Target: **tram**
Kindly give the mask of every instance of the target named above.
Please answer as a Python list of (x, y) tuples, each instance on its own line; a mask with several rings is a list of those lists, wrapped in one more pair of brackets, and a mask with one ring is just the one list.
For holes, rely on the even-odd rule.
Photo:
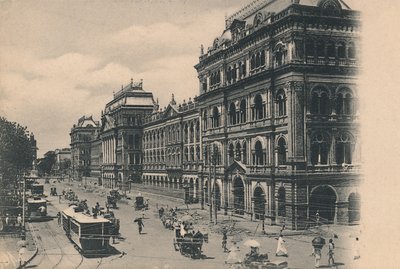
[(77, 212), (77, 206), (70, 206), (70, 207), (62, 211), (61, 218), (61, 224), (67, 236), (82, 254), (97, 254), (108, 253), (110, 246), (110, 239), (111, 235), (110, 228), (112, 224), (111, 221), (101, 216), (92, 216), (81, 212)]
[(47, 200), (39, 197), (33, 197), (35, 198), (31, 198), (27, 199), (27, 216), (29, 221), (43, 221), (51, 219), (52, 218), (47, 215)]
[(44, 188), (43, 184), (42, 184), (35, 183), (31, 185), (31, 195), (34, 196), (44, 196)]

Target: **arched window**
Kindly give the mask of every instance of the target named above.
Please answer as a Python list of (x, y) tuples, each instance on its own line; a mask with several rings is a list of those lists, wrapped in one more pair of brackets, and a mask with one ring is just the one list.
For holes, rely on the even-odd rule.
[(255, 69), (256, 63), (255, 56), (254, 53), (251, 57), (250, 64), (251, 70)]
[(234, 160), (234, 148), (233, 144), (230, 144), (229, 147), (228, 155), (229, 157), (229, 163), (232, 163)]
[(241, 66), (241, 70), (243, 70), (241, 72), (243, 77), (246, 77), (246, 62), (243, 62)]
[(241, 161), (241, 146), (239, 142), (236, 144), (236, 148), (235, 157), (238, 161)]
[(213, 128), (219, 127), (220, 125), (220, 117), (219, 112), (217, 107), (214, 107), (213, 110), (212, 118)]
[(260, 67), (261, 63), (261, 57), (260, 53), (257, 53), (256, 56), (256, 68)]
[(193, 143), (195, 134), (194, 130), (194, 126), (192, 122), (190, 126), (190, 131), (189, 135), (190, 139), (190, 143)]
[(236, 108), (234, 103), (233, 102), (230, 104), (229, 113), (229, 119), (230, 125), (232, 125), (236, 124)]
[(185, 157), (184, 161), (186, 162), (189, 161), (189, 148), (185, 147), (184, 149), (185, 153), (184, 151), (184, 159)]
[(329, 41), (328, 40), (326, 49), (327, 51), (327, 57), (331, 58), (335, 58), (335, 43), (333, 41)]
[(231, 71), (232, 73), (232, 80), (235, 81), (236, 81), (237, 77), (237, 67), (235, 63)]
[(190, 147), (190, 157), (189, 161), (193, 162), (194, 160), (194, 147), (192, 147), (194, 146)]
[(336, 113), (339, 115), (350, 115), (354, 114), (354, 101), (353, 96), (351, 92), (346, 92), (342, 93), (338, 93), (336, 100)]
[(204, 157), (204, 161), (207, 166), (209, 161), (209, 156), (207, 146), (204, 146), (203, 149)]
[(286, 97), (284, 91), (280, 91), (277, 96), (276, 103), (277, 101), (278, 111), (278, 116), (282, 116), (286, 115)]
[(245, 123), (246, 121), (246, 101), (243, 99), (240, 104), (240, 121), (241, 123)]
[(231, 82), (232, 77), (231, 73), (232, 75), (231, 71), (231, 67), (229, 66), (227, 69), (227, 81), (230, 82)]
[(197, 161), (201, 159), (200, 156), (201, 156), (200, 147), (201, 146), (196, 146), (196, 159)]
[(263, 151), (262, 145), (260, 141), (257, 141), (255, 144), (254, 162), (255, 165), (260, 165), (264, 164)]
[(322, 92), (321, 94), (320, 101), (320, 114), (323, 115), (329, 115), (330, 113), (330, 103), (328, 94), (326, 92)]
[(275, 55), (275, 67), (278, 67), (282, 65), (283, 63), (284, 65), (285, 57), (284, 52), (282, 48), (283, 47), (280, 47), (276, 50)]
[(188, 135), (189, 129), (188, 131), (188, 126), (189, 125), (185, 124), (184, 129), (184, 136), (183, 140), (186, 144), (188, 141)]
[(317, 165), (322, 164), (324, 165), (328, 163), (329, 146), (327, 137), (320, 133), (314, 135), (311, 142), (311, 161), (312, 165)]
[(314, 57), (314, 42), (312, 40), (308, 40), (307, 42), (306, 40), (305, 46), (305, 50), (306, 56), (310, 57)]
[(344, 113), (347, 115), (352, 115), (354, 111), (353, 102), (353, 97), (351, 93), (346, 93), (344, 97)]
[(341, 165), (342, 164), (352, 164), (352, 160), (354, 148), (354, 140), (352, 136), (348, 133), (344, 132), (346, 133), (340, 133), (336, 138), (336, 160), (337, 164)]
[(338, 54), (338, 58), (346, 58), (346, 51), (345, 53), (346, 48), (344, 43), (343, 42), (339, 42), (337, 48)]
[(258, 120), (263, 118), (264, 115), (263, 110), (263, 103), (262, 98), (260, 94), (257, 94), (254, 99), (253, 118), (254, 120)]
[(200, 140), (200, 125), (198, 120), (196, 123), (196, 132), (195, 130), (196, 134), (196, 141), (199, 142)]
[(284, 138), (282, 136), (278, 141), (278, 150), (277, 148), (278, 154), (278, 165), (282, 165), (286, 164), (286, 142)]
[(261, 57), (260, 55), (261, 59), (261, 63), (260, 61), (261, 66), (264, 66), (265, 64), (265, 52), (263, 49), (261, 52)]
[(357, 58), (356, 57), (356, 49), (354, 43), (351, 43), (348, 48), (348, 58), (353, 59)]
[(242, 152), (243, 157), (242, 158), (242, 162), (245, 164), (247, 164), (247, 145), (245, 141), (243, 143), (243, 149), (242, 147), (243, 154)]
[(318, 58), (319, 57), (325, 57), (325, 46), (323, 41), (322, 40), (318, 40), (320, 41), (317, 41), (316, 50)]
[(208, 115), (207, 110), (204, 110), (203, 116), (203, 120), (204, 130), (208, 129)]
[(329, 115), (331, 110), (330, 109), (330, 101), (327, 92), (321, 89), (316, 89), (312, 94), (310, 111), (312, 114), (319, 115)]

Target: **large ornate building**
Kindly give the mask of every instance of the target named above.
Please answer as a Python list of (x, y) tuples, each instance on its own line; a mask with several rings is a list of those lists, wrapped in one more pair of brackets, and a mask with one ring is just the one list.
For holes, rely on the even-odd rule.
[(269, 1), (255, 1), (225, 20), (226, 27), (221, 36), (215, 39), (212, 47), (200, 56), (200, 60), (196, 67), (200, 83), (199, 107), (202, 118), (203, 150), (216, 148), (219, 155), (216, 166), (216, 183), (221, 191), (221, 202), (235, 213), (249, 215), (258, 218), (263, 215), (274, 223), (284, 222), (293, 229), (301, 228), (318, 215), (320, 221), (345, 223), (359, 220), (359, 198), (358, 189), (359, 181), (360, 147), (358, 131), (357, 88), (357, 49), (359, 41), (359, 13), (350, 9), (344, 2), (335, 0)]
[(360, 178), (360, 144), (358, 130), (357, 87), (358, 53), (360, 30), (360, 14), (339, 0), (256, 0), (226, 19), (226, 27), (205, 52), (202, 46), (199, 63), (195, 65), (199, 80), (199, 96), (180, 105), (173, 98), (167, 107), (161, 111), (151, 94), (143, 91), (141, 84), (131, 84), (116, 93), (102, 115), (101, 136), (103, 158), (101, 168), (102, 177), (109, 187), (117, 186), (122, 187), (131, 179), (140, 179), (145, 183), (157, 186), (188, 190), (191, 201), (209, 205), (211, 194), (218, 208), (228, 213), (241, 215), (253, 219), (267, 219), (273, 224), (284, 224), (293, 229), (304, 229), (309, 222), (350, 223), (359, 221), (360, 196), (358, 189)]
[(129, 84), (113, 95), (113, 100), (106, 104), (105, 109), (102, 113), (100, 134), (100, 138), (102, 142), (102, 158), (101, 173), (103, 184), (109, 188), (118, 187), (124, 190), (128, 188), (129, 181), (140, 181), (142, 176), (142, 169), (143, 151), (142, 147), (143, 127), (143, 121), (145, 117), (153, 112), (153, 110), (157, 109), (157, 105), (154, 100), (152, 93), (144, 91), (142, 82), (134, 84), (132, 80)]
[(78, 121), (78, 123), (73, 125), (71, 129), (70, 135), (71, 141), (71, 164), (72, 176), (80, 180), (83, 176), (87, 177), (91, 175), (91, 152), (92, 142), (96, 137), (96, 135), (99, 129), (99, 122), (93, 120), (92, 116), (87, 117), (83, 115)]

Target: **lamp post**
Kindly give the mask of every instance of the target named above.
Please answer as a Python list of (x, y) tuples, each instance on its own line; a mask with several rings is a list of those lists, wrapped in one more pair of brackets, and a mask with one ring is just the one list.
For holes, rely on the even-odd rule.
[(262, 212), (262, 233), (265, 234), (265, 202), (266, 202), (265, 198), (265, 194), (263, 193), (261, 194), (262, 200), (263, 209)]
[(201, 200), (200, 199), (201, 206), (201, 210), (204, 210), (204, 188), (203, 184), (204, 186), (203, 171), (204, 165), (202, 160), (199, 160), (198, 162), (198, 166), (200, 166), (200, 182), (199, 186), (200, 184), (200, 188)]
[[(218, 156), (218, 149), (216, 145), (214, 145), (213, 148), (212, 163), (214, 167), (214, 181), (213, 185), (212, 194), (214, 210), (214, 224), (217, 224), (217, 213), (218, 207), (217, 209), (216, 192), (216, 183), (217, 185), (216, 178), (216, 167)], [(210, 166), (211, 168), (211, 163)]]

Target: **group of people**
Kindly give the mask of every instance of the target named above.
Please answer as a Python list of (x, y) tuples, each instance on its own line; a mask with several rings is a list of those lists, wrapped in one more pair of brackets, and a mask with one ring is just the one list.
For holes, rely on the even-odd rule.
[(15, 216), (10, 216), (7, 212), (5, 216), (6, 217), (0, 217), (0, 225), (1, 231), (8, 231), (14, 229), (22, 229), (22, 222), (23, 222), (21, 214), (18, 214), (16, 218)]

